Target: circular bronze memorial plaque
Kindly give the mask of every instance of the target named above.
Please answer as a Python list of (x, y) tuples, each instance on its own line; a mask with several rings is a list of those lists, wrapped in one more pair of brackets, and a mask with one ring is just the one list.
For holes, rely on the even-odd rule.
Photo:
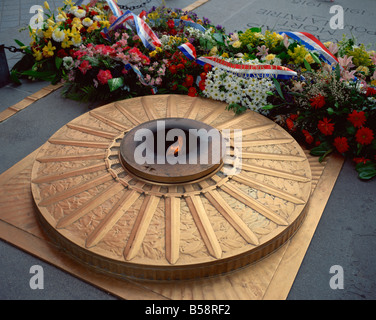
[[(260, 114), (250, 111), (236, 117), (232, 111), (226, 111), (226, 104), (206, 99), (177, 95), (158, 95), (135, 98), (109, 104), (89, 112), (73, 120), (56, 132), (41, 148), (33, 166), (31, 187), (39, 218), (48, 235), (73, 257), (89, 266), (116, 276), (150, 280), (190, 279), (211, 276), (235, 270), (256, 261), (277, 249), (291, 237), (302, 222), (311, 190), (311, 173), (309, 164), (304, 152), (299, 145), (286, 131)], [(129, 169), (124, 162), (125, 157), (134, 151), (133, 141), (123, 142), (132, 129), (157, 120), (170, 118), (193, 120), (216, 129), (227, 138), (229, 153), (207, 172), (201, 166), (199, 175), (181, 180), (174, 178), (189, 175), (181, 169), (172, 174), (167, 170), (164, 175), (171, 174), (172, 178), (160, 182), (157, 175), (138, 176), (140, 171)], [(230, 165), (237, 159), (237, 166)]]

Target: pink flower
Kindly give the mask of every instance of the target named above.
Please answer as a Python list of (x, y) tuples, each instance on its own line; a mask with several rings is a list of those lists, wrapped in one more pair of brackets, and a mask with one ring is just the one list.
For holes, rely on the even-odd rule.
[(328, 47), (328, 49), (334, 56), (338, 51), (338, 45), (334, 43), (331, 42)]
[(347, 56), (346, 54), (344, 57), (338, 57), (338, 59), (340, 66), (347, 70), (355, 66), (352, 62), (352, 58), (353, 58), (352, 56), (348, 57)]
[(87, 72), (87, 71), (91, 69), (92, 67), (88, 61), (86, 60), (85, 60), (80, 64), (79, 69), (82, 73), (83, 74), (85, 75)]
[(107, 84), (108, 80), (112, 79), (112, 76), (110, 70), (100, 70), (98, 73), (97, 78), (102, 85), (103, 85)]
[(348, 81), (354, 79), (356, 70), (354, 70), (350, 72), (346, 70), (343, 70), (341, 73), (341, 80), (344, 81)]
[(290, 45), (288, 36), (285, 34), (283, 34), (283, 43), (286, 48), (287, 49), (288, 49)]
[(265, 47), (267, 46), (263, 45), (261, 47), (259, 46), (256, 48), (260, 51), (255, 55), (257, 56), (261, 56), (261, 58), (264, 58), (267, 54), (268, 56), (268, 50), (270, 49)]
[(371, 54), (370, 57), (373, 64), (376, 65), (376, 52), (375, 52)]

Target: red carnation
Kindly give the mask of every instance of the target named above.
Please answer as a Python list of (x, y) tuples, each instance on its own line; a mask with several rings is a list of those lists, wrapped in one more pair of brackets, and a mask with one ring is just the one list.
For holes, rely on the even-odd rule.
[(367, 87), (366, 95), (367, 97), (370, 96), (376, 95), (376, 89), (372, 87)]
[(314, 139), (313, 137), (307, 130), (303, 129), (302, 132), (304, 134), (306, 142), (309, 144), (313, 143)]
[(350, 114), (349, 113), (347, 120), (351, 122), (355, 128), (359, 128), (364, 125), (364, 124), (366, 121), (366, 119), (364, 111), (361, 111), (359, 112), (355, 110)]
[(171, 29), (175, 27), (175, 25), (174, 20), (168, 20), (167, 23), (168, 27)]
[(81, 62), (80, 66), (78, 67), (81, 72), (85, 75), (86, 74), (88, 70), (92, 69), (92, 67), (88, 61), (87, 60), (83, 60), (85, 61)]
[(195, 97), (197, 95), (197, 91), (196, 88), (192, 87), (190, 87), (188, 91), (188, 96), (193, 97)]
[(199, 83), (199, 89), (202, 91), (204, 91), (206, 86), (205, 81), (206, 80), (201, 80)]
[(355, 136), (358, 143), (362, 145), (370, 145), (374, 138), (374, 134), (372, 130), (366, 127), (359, 128)]
[(322, 108), (325, 104), (325, 97), (319, 94), (314, 97), (310, 99), (311, 105), (313, 107), (316, 109)]
[(286, 124), (288, 128), (290, 131), (294, 131), (295, 130), (294, 125), (294, 123), (292, 119), (288, 118), (286, 120)]
[(194, 81), (194, 77), (191, 75), (187, 75), (185, 81), (185, 86), (190, 87), (192, 87)]
[(211, 72), (212, 66), (209, 64), (205, 64), (204, 67), (203, 66), (205, 72), (208, 73), (210, 70)]
[(332, 135), (334, 131), (334, 124), (329, 122), (331, 121), (331, 120), (324, 117), (322, 121), (321, 119), (318, 123), (318, 128), (322, 134), (323, 133), (325, 135)]
[(97, 78), (102, 85), (103, 85), (107, 84), (108, 80), (112, 79), (112, 76), (110, 70), (100, 70), (98, 73)]
[(177, 72), (177, 67), (175, 65), (171, 65), (170, 67), (169, 65), (169, 70), (172, 74), (176, 74)]
[(338, 151), (340, 153), (344, 153), (348, 151), (349, 149), (348, 141), (346, 137), (336, 137), (334, 140), (334, 145)]

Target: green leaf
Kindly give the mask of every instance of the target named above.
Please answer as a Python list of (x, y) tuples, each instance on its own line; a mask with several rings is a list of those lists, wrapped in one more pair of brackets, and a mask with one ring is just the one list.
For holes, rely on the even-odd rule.
[(305, 58), (303, 61), (306, 69), (308, 69), (306, 70), (311, 72), (312, 70), (311, 66), (310, 65)]
[(347, 127), (346, 130), (348, 134), (352, 136), (353, 135), (355, 135), (356, 131), (355, 127), (353, 126), (349, 126), (351, 127)]
[(314, 53), (310, 52), (310, 54), (315, 62), (319, 64), (321, 64), (319, 57)]
[(54, 80), (55, 76), (55, 72), (49, 71), (38, 72), (38, 71), (27, 70), (21, 73), (23, 75), (30, 76), (36, 78), (40, 80), (48, 81), (50, 82)]
[(10, 78), (12, 82), (18, 85), (21, 85), (21, 82), (18, 77), (18, 72), (15, 70), (11, 70), (10, 73)]
[(233, 110), (236, 115), (241, 114), (247, 110), (247, 108), (236, 103), (232, 103), (227, 106), (229, 107), (226, 107), (226, 110)]
[(62, 58), (56, 56), (55, 59), (55, 64), (57, 69), (59, 70), (63, 61)]
[(338, 82), (340, 79), (340, 68), (339, 64), (337, 64), (335, 70), (336, 78)]
[(316, 156), (323, 156), (326, 152), (330, 150), (330, 145), (326, 142), (322, 142), (320, 145), (311, 149), (310, 154)]
[(277, 106), (273, 105), (269, 104), (270, 105), (267, 105), (261, 108), (264, 110), (270, 110), (276, 107)]
[(358, 163), (356, 166), (356, 170), (358, 173), (359, 178), (364, 180), (368, 180), (376, 176), (376, 164), (370, 161), (365, 163)]
[(219, 33), (214, 33), (212, 36), (214, 40), (218, 42), (220, 44), (224, 44), (223, 35)]
[(329, 107), (331, 108), (327, 108), (327, 111), (329, 115), (335, 114), (334, 113), (334, 112), (333, 108)]
[(263, 30), (262, 29), (261, 27), (254, 27), (250, 29), (251, 31), (252, 32), (259, 33)]
[(112, 92), (118, 89), (124, 85), (124, 79), (121, 77), (117, 77), (119, 78), (113, 78), (109, 80), (108, 79), (108, 84), (111, 92)]
[(320, 164), (326, 157), (327, 156), (334, 151), (332, 150), (334, 149), (331, 149), (327, 150), (319, 159)]
[(281, 87), (278, 81), (276, 80), (278, 79), (273, 78), (273, 81), (277, 91), (280, 96), (284, 101), (285, 99), (283, 95)]

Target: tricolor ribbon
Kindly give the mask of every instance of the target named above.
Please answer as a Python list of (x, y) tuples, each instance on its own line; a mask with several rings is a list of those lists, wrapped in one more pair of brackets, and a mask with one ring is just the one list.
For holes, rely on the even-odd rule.
[(101, 33), (105, 38), (109, 39), (108, 32), (122, 26), (126, 23), (140, 38), (145, 47), (150, 50), (154, 52), (155, 48), (161, 46), (161, 42), (152, 30), (144, 20), (140, 17), (132, 13), (132, 12), (128, 10), (118, 18), (108, 29), (104, 28)]
[(214, 67), (217, 67), (226, 71), (245, 78), (249, 78), (253, 77), (262, 78), (290, 79), (297, 76), (297, 73), (294, 71), (282, 66), (270, 65), (252, 65), (238, 64), (232, 63), (216, 57), (203, 57), (197, 58), (196, 51), (193, 45), (188, 42), (178, 47), (182, 52), (186, 56), (190, 59), (201, 65), (209, 64)]
[(179, 46), (178, 48), (180, 49), (185, 56), (191, 60), (196, 60), (197, 58), (197, 56), (196, 51), (194, 47), (191, 43), (188, 42), (184, 44)]
[(334, 63), (338, 63), (338, 59), (315, 37), (311, 34), (306, 32), (280, 32), (280, 34), (285, 34), (291, 38), (299, 42), (303, 45), (309, 50), (314, 51), (316, 51), (322, 59), (330, 65)]
[(114, 0), (106, 0), (106, 1), (114, 15), (118, 18), (123, 14), (121, 10), (117, 4)]
[(197, 64), (205, 65), (206, 63), (224, 70), (228, 72), (232, 73), (238, 76), (246, 78), (268, 78), (285, 79), (289, 79), (297, 76), (296, 72), (286, 67), (273, 65), (258, 65), (238, 64), (232, 63), (216, 57), (201, 57), (196, 60)]

